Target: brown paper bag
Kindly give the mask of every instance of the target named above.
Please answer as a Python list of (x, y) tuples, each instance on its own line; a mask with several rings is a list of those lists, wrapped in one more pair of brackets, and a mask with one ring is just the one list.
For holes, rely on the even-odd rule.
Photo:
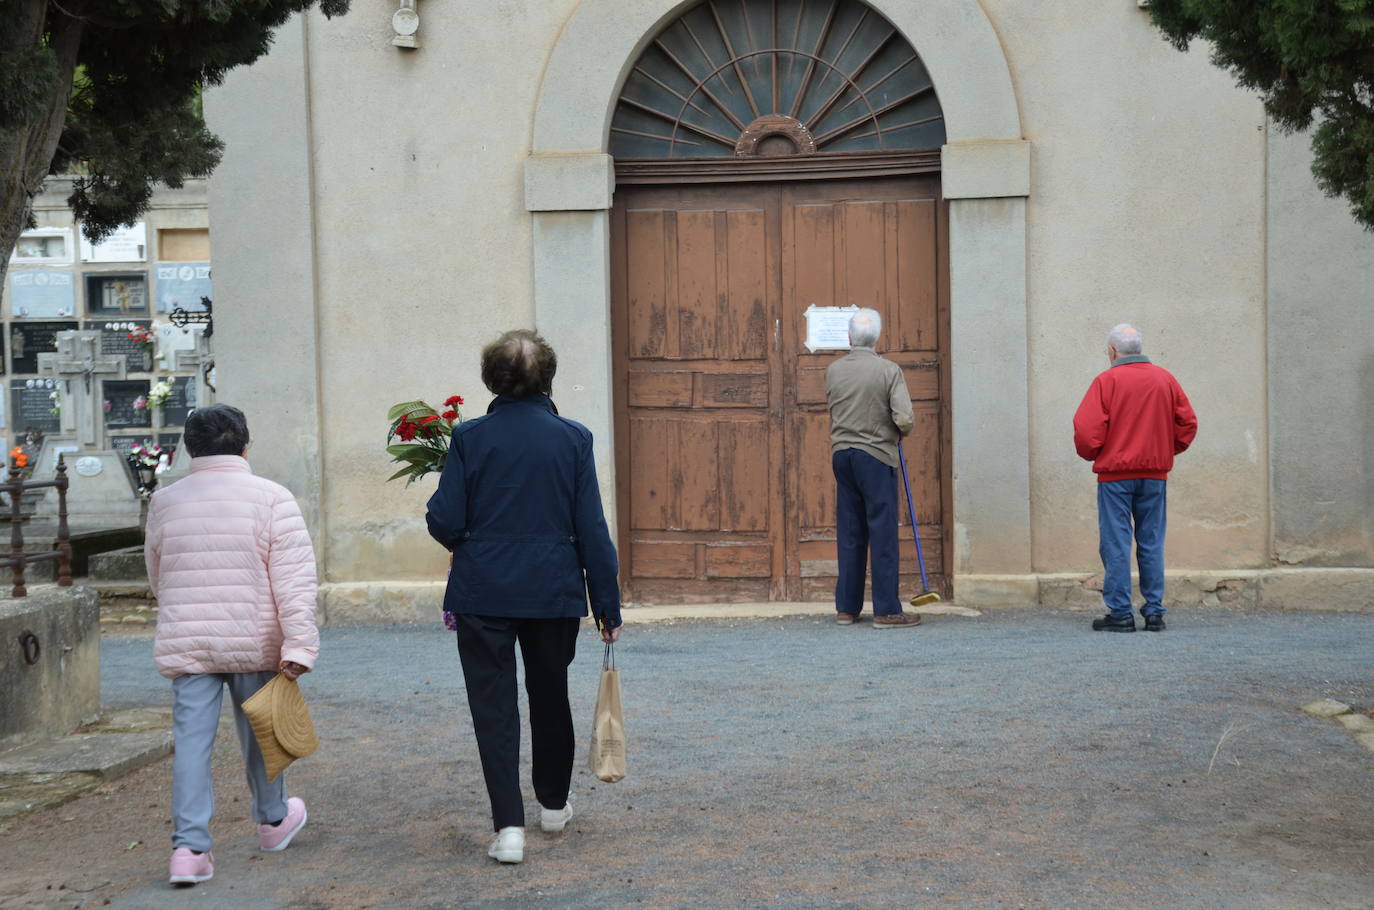
[(600, 679), (588, 759), (588, 765), (599, 780), (606, 782), (618, 782), (626, 776), (626, 749), (620, 678), (614, 663), (613, 646), (607, 643)]

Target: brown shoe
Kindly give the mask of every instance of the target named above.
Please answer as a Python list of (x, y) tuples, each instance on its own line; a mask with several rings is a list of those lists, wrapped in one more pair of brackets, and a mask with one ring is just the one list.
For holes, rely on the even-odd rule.
[(875, 615), (873, 622), (875, 628), (883, 629), (915, 627), (921, 623), (921, 616), (913, 612), (882, 615)]
[(844, 612), (837, 612), (835, 620), (836, 625), (846, 626), (854, 624), (858, 619), (858, 615)]

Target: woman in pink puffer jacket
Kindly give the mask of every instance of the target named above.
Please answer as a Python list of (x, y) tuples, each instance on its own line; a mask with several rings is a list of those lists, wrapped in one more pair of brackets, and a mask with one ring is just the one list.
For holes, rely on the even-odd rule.
[(214, 876), (209, 823), (213, 808), (210, 765), (224, 687), (229, 689), (252, 796), (261, 849), (274, 852), (284, 849), (306, 822), (306, 807), (300, 798), (287, 798), (283, 774), (268, 782), (260, 749), (240, 705), (279, 671), (294, 679), (314, 666), (320, 641), (315, 621), (317, 578), (312, 543), (296, 501), (285, 487), (254, 475), (244, 457), (250, 438), (241, 410), (223, 404), (195, 410), (187, 419), (183, 440), (192, 457), (189, 475), (151, 498), (144, 541), (150, 587), (159, 605), (154, 657), (159, 672), (174, 682), (173, 845), (169, 881), (194, 884)]

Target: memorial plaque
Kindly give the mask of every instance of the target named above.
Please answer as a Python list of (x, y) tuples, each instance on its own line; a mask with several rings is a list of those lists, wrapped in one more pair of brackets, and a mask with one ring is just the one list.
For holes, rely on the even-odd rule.
[(171, 377), (172, 394), (163, 409), (163, 424), (167, 426), (184, 426), (187, 417), (196, 406), (197, 392), (197, 379), (192, 376)]
[(83, 328), (102, 332), (100, 352), (105, 355), (122, 356), (126, 359), (126, 369), (128, 373), (149, 372), (153, 367), (153, 352), (148, 347), (129, 338), (130, 333), (137, 328), (150, 329), (151, 322), (146, 320), (112, 322), (108, 321), (87, 321)]
[(90, 262), (141, 262), (147, 258), (146, 226), (142, 221), (131, 225), (118, 227), (113, 231), (99, 244), (92, 244), (82, 235), (80, 244), (82, 260)]
[(146, 274), (140, 273), (110, 275), (98, 273), (94, 274), (85, 274), (87, 313), (92, 316), (148, 312), (148, 284)]
[(64, 270), (43, 269), (11, 272), (11, 283), (10, 311), (14, 316), (22, 318), (69, 317), (75, 314), (75, 287), (72, 273)]
[(151, 409), (147, 407), (137, 408), (134, 403), (141, 397), (145, 402), (151, 383), (147, 380), (107, 380), (102, 383), (105, 426), (110, 429), (127, 428), (152, 427)]
[(201, 297), (213, 297), (211, 286), (211, 267), (209, 262), (185, 262), (170, 264), (161, 263), (156, 266), (158, 312), (170, 312), (179, 307), (189, 312), (203, 311)]
[(12, 426), (18, 435), (34, 429), (46, 433), (59, 431), (61, 427), (60, 415), (52, 413), (57, 403), (52, 397), (60, 384), (58, 380), (46, 379), (10, 380)]
[(78, 329), (79, 324), (75, 322), (23, 322), (15, 321), (10, 324), (9, 335), (11, 372), (18, 374), (37, 373), (38, 369), (37, 354), (57, 351), (56, 336), (59, 332)]

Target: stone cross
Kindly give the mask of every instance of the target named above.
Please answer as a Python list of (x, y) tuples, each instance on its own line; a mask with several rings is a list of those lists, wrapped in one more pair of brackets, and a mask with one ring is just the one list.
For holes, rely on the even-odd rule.
[(211, 339), (198, 331), (195, 335), (195, 346), (193, 350), (179, 349), (171, 351), (172, 359), (170, 366), (175, 373), (192, 372), (196, 378), (196, 396), (195, 407), (205, 407), (213, 403), (214, 391), (207, 377), (207, 368), (213, 371), (214, 357), (211, 347)]
[(61, 426), (64, 434), (73, 433), (83, 447), (97, 448), (102, 441), (103, 409), (101, 405), (101, 381), (125, 379), (126, 359), (122, 356), (103, 355), (100, 351), (101, 335), (99, 331), (70, 330), (57, 333), (57, 352), (38, 354), (40, 376), (61, 380)]

